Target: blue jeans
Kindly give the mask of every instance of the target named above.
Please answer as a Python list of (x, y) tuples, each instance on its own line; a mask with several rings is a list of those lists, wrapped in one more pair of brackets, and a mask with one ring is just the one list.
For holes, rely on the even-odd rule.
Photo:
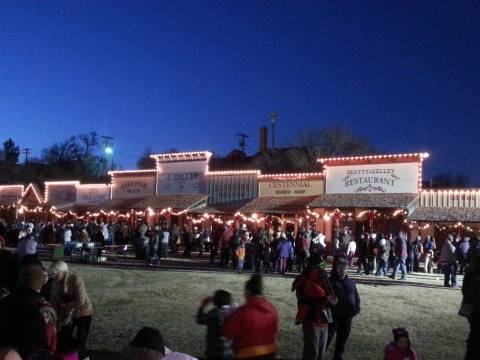
[(237, 268), (237, 273), (242, 273), (244, 265), (244, 260), (238, 260), (236, 270)]
[(382, 275), (387, 276), (387, 261), (381, 258), (379, 260), (379, 264), (375, 275), (378, 276), (384, 274)]
[(449, 286), (451, 285), (452, 287), (456, 286), (456, 280), (457, 264), (455, 263), (451, 263), (444, 265), (444, 286)]
[(392, 278), (395, 278), (395, 276), (399, 269), (401, 269), (400, 270), (402, 274), (402, 279), (406, 279), (406, 265), (405, 263), (406, 257), (397, 257), (395, 261), (395, 263), (394, 270), (392, 274)]

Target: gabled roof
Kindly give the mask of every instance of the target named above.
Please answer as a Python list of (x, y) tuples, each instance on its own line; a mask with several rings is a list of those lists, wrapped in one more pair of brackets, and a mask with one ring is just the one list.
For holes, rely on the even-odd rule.
[(21, 204), (25, 206), (36, 206), (43, 205), (44, 201), (41, 191), (38, 185), (33, 183), (30, 183), (26, 188), (24, 192), (20, 201)]

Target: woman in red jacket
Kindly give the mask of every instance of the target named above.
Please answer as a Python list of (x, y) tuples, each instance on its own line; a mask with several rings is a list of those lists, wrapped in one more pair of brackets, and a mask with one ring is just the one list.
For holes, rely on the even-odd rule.
[(231, 314), (225, 320), (223, 332), (225, 337), (232, 339), (234, 354), (236, 359), (251, 360), (266, 360), (275, 359), (275, 355), (277, 350), (276, 339), (279, 327), (279, 323), (277, 311), (273, 305), (263, 296), (262, 279), (259, 274), (255, 274), (246, 282), (244, 295), (247, 302)]

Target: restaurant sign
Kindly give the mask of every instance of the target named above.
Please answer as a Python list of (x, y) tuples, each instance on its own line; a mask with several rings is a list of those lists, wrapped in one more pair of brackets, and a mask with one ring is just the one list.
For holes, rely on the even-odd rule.
[(383, 164), (327, 166), (326, 187), (326, 194), (379, 193), (418, 193), (419, 162), (412, 163), (393, 163)]
[(259, 197), (272, 197), (295, 196), (312, 196), (324, 194), (324, 180), (316, 179), (306, 179), (284, 180), (277, 180), (274, 179), (266, 181), (259, 181)]
[(5, 186), (0, 186), (0, 205), (10, 205), (17, 202), (18, 201), (22, 198), (23, 194), (23, 185), (7, 185)]
[(123, 177), (117, 175), (114, 179), (114, 183), (112, 186), (112, 199), (124, 199), (137, 198), (149, 196), (155, 194), (155, 186), (156, 176), (152, 175), (144, 176), (142, 175)]
[(110, 199), (110, 186), (108, 185), (98, 184), (100, 185), (89, 185), (81, 186), (77, 187), (77, 194), (76, 203), (80, 205), (97, 205), (107, 201)]

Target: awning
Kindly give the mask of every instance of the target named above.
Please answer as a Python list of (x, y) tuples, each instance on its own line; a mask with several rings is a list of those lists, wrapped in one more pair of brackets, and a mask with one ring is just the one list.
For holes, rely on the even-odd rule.
[(480, 209), (472, 208), (445, 208), (425, 207), (417, 208), (413, 213), (408, 216), (409, 220), (416, 221), (448, 222), (480, 222)]
[(252, 200), (238, 210), (240, 213), (252, 213), (256, 212), (265, 213), (288, 214), (304, 213), (307, 209), (308, 204), (314, 200), (316, 196), (301, 197), (299, 196), (291, 196), (287, 197), (260, 197)]
[(315, 198), (309, 205), (310, 208), (398, 208), (396, 209), (404, 208), (413, 210), (418, 202), (418, 194), (323, 194)]
[(148, 208), (157, 209), (167, 209), (169, 208), (177, 210), (185, 210), (205, 207), (207, 202), (208, 197), (204, 195), (154, 195), (142, 199), (134, 204), (132, 208), (137, 209), (144, 209)]
[(117, 210), (120, 211), (127, 211), (132, 209), (136, 209), (135, 204), (136, 204), (144, 198), (133, 198), (131, 199), (112, 199), (102, 203), (96, 206), (96, 210), (113, 211)]
[(204, 214), (206, 213), (214, 215), (216, 214), (221, 215), (219, 214), (228, 215), (232, 215), (239, 211), (239, 209), (246, 205), (252, 199), (243, 200), (228, 203), (220, 204), (210, 204), (205, 207), (193, 210), (189, 210), (188, 213), (199, 214)]

